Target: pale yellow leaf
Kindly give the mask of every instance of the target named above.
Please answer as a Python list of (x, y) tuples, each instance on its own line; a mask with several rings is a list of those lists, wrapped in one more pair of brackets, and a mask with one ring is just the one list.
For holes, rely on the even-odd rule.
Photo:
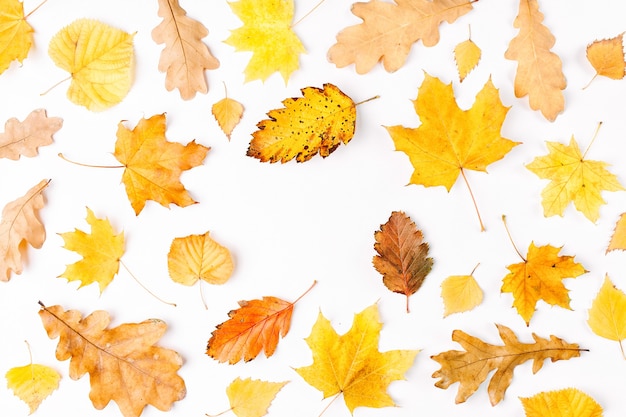
[(212, 105), (212, 113), (218, 123), (218, 124), (229, 140), (230, 140), (232, 131), (241, 119), (244, 111), (243, 105), (237, 101), (228, 97), (226, 97)]
[(18, 397), (28, 405), (30, 409), (30, 414), (34, 413), (38, 408), (42, 401), (58, 388), (59, 383), (61, 376), (56, 370), (44, 365), (30, 363), (24, 366), (16, 367), (9, 369), (6, 374), (7, 386)]
[(603, 417), (603, 412), (602, 407), (591, 397), (585, 393), (575, 388), (568, 388), (560, 390), (543, 392), (527, 398), (519, 397), (523, 405), (526, 417)]
[(455, 47), (454, 52), (455, 60), (460, 80), (462, 82), (466, 77), (477, 65), (481, 57), (481, 49), (470, 39), (469, 39), (460, 43)]
[(454, 313), (469, 311), (481, 303), (483, 298), (483, 293), (476, 280), (472, 275), (463, 275), (459, 276), (450, 276), (443, 281), (441, 285), (441, 294), (444, 304), (444, 317)]
[(607, 339), (620, 342), (620, 346), (622, 353), (626, 360), (621, 342), (626, 338), (626, 294), (622, 291), (616, 288), (607, 275), (602, 286), (593, 302), (589, 312), (588, 324), (594, 333)]
[(227, 388), (226, 392), (230, 402), (232, 412), (238, 417), (261, 417), (266, 415), (273, 400), (277, 394), (288, 382), (270, 382), (258, 380), (236, 378)]

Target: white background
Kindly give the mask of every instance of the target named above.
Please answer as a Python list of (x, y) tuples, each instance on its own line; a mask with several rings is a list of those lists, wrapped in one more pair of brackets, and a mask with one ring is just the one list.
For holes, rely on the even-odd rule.
[[(570, 206), (562, 217), (544, 218), (539, 194), (546, 184), (524, 166), (547, 152), (545, 141), (568, 142), (572, 134), (585, 150), (600, 120), (604, 123), (587, 158), (608, 162), (620, 181), (626, 185), (624, 100), (626, 83), (600, 77), (582, 91), (595, 72), (584, 56), (587, 43), (617, 35), (626, 29), (626, 5), (614, 0), (541, 0), (544, 23), (557, 38), (553, 51), (561, 57), (567, 82), (565, 111), (552, 123), (529, 108), (527, 98), (516, 99), (512, 91), (517, 63), (503, 58), (509, 42), (518, 32), (512, 25), (518, 9), (517, 0), (479, 0), (472, 11), (451, 24), (441, 25), (441, 41), (430, 49), (416, 42), (404, 67), (390, 74), (379, 65), (366, 75), (357, 75), (352, 66), (338, 69), (325, 57), (339, 30), (361, 21), (350, 13), (350, 0), (328, 0), (294, 28), (307, 50), (287, 84), (278, 73), (266, 80), (244, 83), (243, 71), (251, 55), (222, 43), (241, 22), (223, 0), (181, 2), (189, 16), (202, 22), (211, 32), (204, 40), (222, 65), (206, 73), (210, 91), (183, 102), (177, 91), (167, 92), (157, 65), (162, 46), (151, 41), (151, 30), (160, 23), (156, 1), (108, 1), (50, 0), (28, 19), (35, 30), (35, 45), (21, 67), (15, 63), (0, 76), (0, 120), (23, 119), (34, 109), (43, 108), (52, 116), (65, 119), (53, 145), (40, 149), (39, 157), (0, 161), (0, 207), (19, 197), (43, 178), (51, 179), (40, 214), (48, 235), (41, 250), (27, 249), (24, 273), (0, 285), (0, 374), (29, 361), (25, 340), (29, 341), (35, 362), (51, 366), (63, 375), (59, 389), (43, 402), (36, 415), (121, 416), (114, 402), (99, 412), (90, 404), (88, 376), (74, 382), (68, 375), (68, 363), (55, 360), (56, 340), (49, 340), (39, 318), (37, 300), (88, 314), (97, 309), (110, 311), (113, 325), (155, 317), (167, 321), (169, 328), (159, 345), (179, 351), (185, 361), (180, 373), (187, 385), (187, 398), (174, 404), (170, 415), (192, 417), (229, 409), (225, 388), (236, 377), (289, 382), (274, 400), (269, 416), (317, 416), (328, 403), (292, 369), (311, 364), (311, 353), (305, 341), (320, 310), (341, 334), (349, 328), (354, 314), (377, 302), (384, 325), (379, 349), (421, 349), (412, 368), (388, 389), (398, 406), (384, 409), (356, 408), (355, 416), (524, 416), (520, 399), (543, 391), (575, 386), (593, 397), (604, 407), (606, 417), (623, 416), (626, 367), (617, 343), (596, 336), (587, 325), (588, 310), (607, 272), (617, 287), (626, 290), (625, 252), (604, 253), (617, 219), (626, 209), (626, 192), (603, 193), (606, 202), (595, 225)], [(467, 109), (490, 76), (504, 104), (511, 107), (502, 129), (502, 136), (523, 143), (489, 168), (489, 173), (467, 172), (487, 229), (481, 233), (468, 192), (461, 179), (450, 191), (407, 184), (413, 170), (406, 155), (397, 151), (383, 125), (419, 126), (412, 104), (425, 72), (453, 85), (459, 105)], [(211, 149), (203, 165), (182, 174), (182, 181), (198, 204), (186, 208), (161, 206), (151, 201), (138, 217), (134, 214), (120, 181), (122, 170), (83, 168), (60, 160), (58, 152), (85, 163), (112, 165), (117, 124), (124, 119), (131, 129), (141, 118), (167, 112), (167, 138), (184, 144), (193, 139)], [(256, 124), (288, 97), (300, 97), (300, 88), (333, 83), (357, 102), (379, 94), (381, 98), (358, 106), (355, 138), (324, 160), (318, 156), (306, 163), (264, 164), (245, 155)], [(65, 83), (44, 96), (39, 94), (67, 76), (47, 55), (47, 43), (58, 30), (80, 17), (93, 17), (135, 35), (136, 71), (131, 91), (121, 104), (96, 114), (67, 101)], [(517, 367), (504, 401), (492, 408), (484, 385), (464, 404), (454, 405), (457, 384), (446, 390), (436, 388), (431, 374), (440, 367), (429, 356), (461, 347), (450, 340), (454, 328), (499, 345), (495, 322), (509, 326), (523, 341), (532, 342), (531, 333), (544, 337), (555, 335), (589, 350), (579, 358), (550, 363), (533, 376), (530, 362)], [(212, 331), (240, 301), (271, 295), (293, 301), (316, 279), (319, 284), (295, 306), (291, 331), (279, 344), (274, 356), (234, 365), (220, 364), (203, 353)], [(572, 311), (539, 302), (529, 328), (512, 307), (512, 295), (499, 293), (508, 265), (521, 261), (507, 238), (501, 218), (504, 213), (517, 247), (525, 254), (529, 244), (562, 246), (561, 255), (573, 255), (589, 272), (575, 279), (566, 279)], [(405, 211), (423, 232), (435, 264), (421, 289), (410, 298), (411, 314), (406, 314), (404, 296), (388, 292), (372, 265), (374, 233), (395, 209)], [(87, 206), (126, 235), (126, 251), (122, 260), (148, 288), (179, 306), (171, 307), (152, 299), (123, 269), (101, 295), (96, 284), (77, 290), (78, 284), (57, 278), (79, 255), (64, 249), (60, 233), (89, 228), (85, 221)], [(198, 287), (184, 287), (169, 280), (166, 256), (173, 238), (206, 232), (232, 251), (236, 266), (231, 280), (223, 286), (202, 286), (209, 310), (204, 309)], [(475, 276), (485, 293), (483, 303), (473, 311), (444, 318), (439, 284), (449, 275), (467, 274), (479, 263)], [(245, 115), (228, 142), (210, 112), (211, 105), (224, 96), (224, 82), (230, 96), (245, 105)], [(462, 84), (458, 81), (452, 50), (456, 44), (467, 39), (470, 24), (473, 41), (483, 50), (481, 62)], [(26, 416), (29, 409), (2, 384), (0, 390), (2, 416)], [(341, 417), (351, 415), (340, 398), (323, 415)], [(312, 9), (318, 0), (297, 0), (295, 21)], [(142, 416), (153, 417), (165, 414), (148, 405)], [(24, 0), (27, 14), (40, 1)]]

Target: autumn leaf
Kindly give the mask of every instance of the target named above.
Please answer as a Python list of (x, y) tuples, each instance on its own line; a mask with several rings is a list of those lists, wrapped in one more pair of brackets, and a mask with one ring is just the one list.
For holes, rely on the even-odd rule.
[(460, 330), (454, 330), (452, 334), (452, 340), (460, 344), (466, 351), (450, 350), (430, 357), (440, 364), (441, 368), (433, 373), (432, 378), (440, 378), (434, 385), (439, 388), (446, 389), (454, 383), (459, 382), (458, 392), (455, 400), (457, 404), (465, 402), (479, 387), (488, 377), (491, 372), (495, 370), (492, 376), (487, 389), (492, 407), (498, 404), (504, 397), (505, 392), (512, 380), (515, 367), (529, 360), (533, 361), (533, 374), (537, 373), (542, 367), (545, 360), (549, 359), (553, 362), (580, 356), (580, 352), (584, 350), (579, 348), (578, 344), (571, 344), (551, 334), (550, 339), (542, 338), (533, 333), (534, 343), (521, 343), (511, 329), (501, 324), (496, 324), (501, 339), (505, 345), (494, 345), (485, 342)]
[(186, 145), (167, 141), (165, 136), (166, 126), (165, 114), (153, 115), (148, 119), (142, 118), (132, 130), (126, 128), (121, 121), (118, 126), (114, 156), (125, 168), (122, 178), (129, 199), (136, 215), (142, 211), (147, 200), (153, 200), (166, 207), (171, 203), (184, 207), (196, 203), (190, 196), (179, 179), (182, 172), (201, 165), (210, 148), (197, 144), (194, 140)]
[(568, 388), (554, 391), (542, 392), (531, 397), (520, 397), (525, 413), (525, 417), (603, 417), (603, 412), (602, 407), (591, 397), (585, 393), (575, 388)]
[(96, 218), (92, 210), (88, 208), (86, 220), (91, 227), (91, 233), (87, 233), (77, 229), (72, 232), (60, 233), (64, 241), (64, 248), (77, 253), (84, 258), (68, 266), (59, 278), (66, 278), (69, 282), (76, 281), (80, 282), (79, 288), (97, 282), (101, 293), (107, 287), (119, 270), (120, 259), (124, 252), (124, 236), (123, 232), (116, 234), (109, 220)]
[(242, 104), (235, 100), (227, 96), (212, 105), (212, 113), (220, 128), (226, 135), (230, 142), (232, 132), (241, 119), (244, 111), (244, 108)]
[(12, 271), (19, 276), (23, 269), (23, 259), (26, 244), (38, 249), (42, 247), (46, 237), (45, 228), (38, 215), (40, 209), (45, 206), (43, 192), (51, 180), (43, 180), (27, 191), (25, 195), (7, 204), (2, 211), (2, 218), (0, 222), (0, 281), (9, 281)]
[(622, 213), (619, 218), (614, 229), (613, 233), (608, 246), (606, 250), (606, 254), (607, 253), (614, 250), (626, 250), (626, 213)]
[(481, 289), (473, 275), (474, 271), (468, 275), (457, 275), (447, 277), (441, 284), (441, 295), (444, 305), (444, 317), (456, 313), (468, 311), (479, 305), (482, 301), (483, 297), (483, 293)]
[(159, 0), (158, 15), (163, 18), (162, 22), (152, 30), (152, 38), (158, 44), (165, 44), (165, 48), (162, 50), (158, 67), (159, 71), (167, 73), (165, 85), (168, 92), (175, 88), (179, 90), (181, 97), (185, 100), (193, 99), (197, 92), (208, 93), (208, 86), (203, 72), (207, 69), (215, 69), (219, 67), (219, 62), (211, 53), (208, 48), (201, 40), (209, 34), (207, 28), (199, 22), (188, 17), (185, 10), (180, 6), (178, 0)]
[(549, 183), (542, 191), (542, 203), (545, 217), (556, 215), (562, 216), (566, 207), (572, 202), (577, 210), (581, 212), (591, 221), (595, 223), (599, 217), (599, 209), (605, 202), (601, 195), (601, 191), (617, 191), (624, 190), (617, 177), (606, 169), (609, 164), (599, 161), (585, 159), (589, 146), (583, 155), (573, 135), (568, 145), (547, 141), (548, 154), (534, 159), (530, 164), (526, 165), (528, 169), (542, 179), (550, 179)]
[(270, 406), (275, 397), (287, 382), (271, 382), (259, 380), (253, 380), (249, 378), (243, 379), (238, 377), (227, 387), (226, 392), (230, 402), (230, 410), (238, 417), (261, 417), (267, 415)]
[(109, 329), (110, 317), (106, 311), (98, 310), (83, 319), (77, 310), (65, 310), (59, 305), (50, 307), (42, 307), (39, 314), (50, 339), (59, 338), (55, 357), (60, 361), (70, 360), (69, 377), (76, 381), (89, 372), (91, 389), (89, 396), (95, 408), (101, 410), (112, 400), (116, 402), (122, 414), (126, 417), (138, 417), (146, 405), (151, 405), (162, 411), (168, 411), (174, 402), (184, 399), (186, 392), (185, 383), (177, 373), (182, 364), (182, 359), (177, 352), (155, 345), (166, 331), (167, 325), (161, 320), (151, 319), (138, 323), (126, 323)]
[(355, 408), (360, 407), (378, 408), (396, 405), (386, 391), (391, 382), (404, 379), (404, 374), (412, 365), (419, 350), (395, 350), (383, 352), (378, 351), (379, 336), (382, 326), (379, 318), (378, 307), (374, 304), (356, 315), (349, 331), (343, 335), (338, 335), (329, 322), (320, 312), (310, 334), (306, 339), (313, 355), (313, 364), (305, 367), (296, 368), (296, 372), (309, 384), (323, 392), (324, 398), (342, 394), (347, 407), (352, 414)]
[(623, 358), (626, 359), (626, 355), (621, 342), (626, 338), (626, 294), (622, 291), (615, 287), (607, 275), (601, 288), (592, 303), (589, 313), (589, 318), (587, 322), (594, 333), (601, 337), (611, 340), (619, 342)]
[(15, 0), (0, 0), (0, 74), (10, 67), (11, 62), (16, 61), (20, 63), (27, 57), (33, 42), (33, 29), (27, 21), (27, 16), (24, 15), (23, 1)]
[(626, 74), (626, 60), (623, 47), (623, 33), (613, 38), (601, 40), (597, 40), (588, 45), (586, 49), (586, 55), (588, 60), (596, 71), (595, 75), (585, 88), (599, 75), (607, 77), (616, 80), (623, 79)]
[(53, 141), (53, 134), (57, 132), (62, 126), (63, 120), (57, 117), (47, 117), (46, 110), (42, 109), (38, 109), (31, 112), (22, 123), (16, 118), (9, 119), (5, 124), (5, 131), (0, 134), (0, 158), (8, 158), (14, 160), (18, 160), (20, 156), (33, 157), (37, 155), (39, 147), (50, 145)]
[(324, 158), (331, 154), (341, 143), (347, 144), (353, 138), (356, 121), (356, 106), (352, 99), (346, 95), (334, 85), (328, 83), (323, 85), (323, 89), (308, 87), (301, 89), (303, 97), (289, 98), (283, 101), (284, 108), (272, 110), (268, 113), (269, 119), (263, 120), (257, 124), (258, 130), (254, 132), (247, 152), (248, 156), (257, 158), (262, 162), (278, 162), (284, 163), (296, 158), (296, 162), (305, 162), (318, 153)]
[(555, 45), (555, 38), (547, 27), (542, 24), (544, 16), (539, 10), (538, 0), (520, 0), (519, 7), (519, 13), (514, 22), (514, 26), (520, 29), (516, 37), (512, 39), (505, 54), (506, 59), (518, 61), (514, 89), (516, 97), (520, 98), (528, 95), (531, 109), (540, 111), (547, 120), (554, 121), (559, 113), (564, 110), (564, 96), (562, 92), (566, 86), (566, 80), (562, 71), (562, 64), (560, 58), (549, 50)]
[(481, 57), (481, 49), (472, 41), (470, 36), (470, 38), (456, 45), (454, 49), (454, 55), (460, 82), (463, 82), (466, 77), (477, 65)]
[(430, 245), (423, 241), (423, 235), (412, 220), (403, 212), (394, 211), (387, 222), (381, 226), (379, 231), (374, 233), (375, 241), (374, 248), (378, 254), (372, 258), (375, 269), (383, 276), (383, 282), (390, 291), (406, 295), (406, 309), (409, 313), (409, 296), (415, 293), (421, 286), (424, 280), (432, 268), (433, 258), (427, 257)]
[[(498, 91), (489, 80), (477, 95), (474, 105), (468, 110), (461, 110), (456, 103), (451, 84), (444, 84), (436, 78), (426, 74), (424, 80), (419, 90), (417, 98), (414, 102), (414, 108), (421, 121), (419, 128), (409, 128), (402, 126), (385, 127), (395, 143), (396, 150), (407, 154), (414, 169), (409, 183), (427, 186), (444, 186), (449, 192), (460, 174), (469, 187), (465, 173), (465, 169), (485, 172), (488, 165), (503, 158), (518, 143), (502, 137), (500, 131), (509, 108), (503, 106), (500, 100)], [(485, 229), (479, 215), (481, 230)]]
[(258, 79), (264, 81), (272, 74), (279, 72), (286, 83), (293, 72), (299, 68), (299, 56), (306, 51), (300, 40), (293, 30), (292, 22), (294, 13), (294, 0), (241, 0), (228, 3), (232, 10), (243, 22), (243, 26), (231, 31), (230, 36), (223, 42), (234, 47), (236, 51), (247, 51), (252, 52), (252, 56), (245, 70), (245, 81), (249, 82)]
[(71, 84), (67, 92), (68, 99), (74, 103), (83, 106), (92, 111), (101, 111), (120, 103), (130, 89), (132, 80), (133, 50), (133, 35), (98, 21), (89, 19), (78, 19), (58, 32), (50, 42), (48, 53), (57, 66), (70, 73)]
[(413, 44), (422, 39), (424, 46), (435, 46), (439, 40), (439, 26), (442, 22), (453, 23), (456, 19), (472, 10), (472, 0), (397, 0), (393, 4), (375, 0), (367, 2), (357, 2), (352, 5), (352, 13), (364, 21), (360, 24), (344, 28), (336, 37), (337, 42), (329, 49), (328, 59), (339, 68), (354, 64), (357, 73), (361, 74), (368, 73), (380, 60), (387, 72), (394, 72), (403, 66)]
[(257, 357), (262, 350), (266, 357), (271, 357), (274, 353), (280, 338), (285, 337), (290, 328), (293, 307), (316, 283), (316, 282), (294, 302), (290, 302), (271, 296), (249, 301), (239, 301), (240, 308), (228, 312), (229, 320), (217, 325), (210, 339), (208, 340), (206, 354), (220, 362), (228, 362), (233, 365), (243, 359), (247, 362)]

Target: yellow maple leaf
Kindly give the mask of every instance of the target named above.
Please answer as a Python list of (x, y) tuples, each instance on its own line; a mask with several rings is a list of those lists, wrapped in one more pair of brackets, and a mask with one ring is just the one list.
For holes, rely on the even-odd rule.
[(91, 233), (86, 233), (77, 229), (72, 232), (60, 233), (64, 241), (64, 248), (76, 252), (84, 258), (67, 266), (60, 278), (65, 278), (69, 281), (80, 281), (79, 288), (97, 282), (101, 292), (107, 287), (119, 270), (120, 259), (124, 252), (124, 236), (123, 231), (116, 235), (108, 219), (97, 219), (92, 210), (88, 208), (86, 220), (91, 227)]
[(474, 105), (468, 110), (461, 110), (456, 103), (451, 83), (445, 84), (438, 79), (426, 74), (413, 106), (422, 124), (417, 128), (409, 128), (402, 126), (392, 126), (386, 128), (395, 143), (396, 150), (406, 153), (414, 169), (409, 183), (427, 186), (444, 186), (449, 192), (460, 174), (465, 178), (465, 169), (485, 172), (488, 165), (503, 158), (511, 149), (520, 143), (502, 137), (500, 131), (509, 108), (503, 106), (499, 98), (498, 91), (489, 80), (477, 95)]
[(609, 165), (601, 161), (585, 160), (588, 149), (583, 155), (573, 135), (568, 146), (555, 142), (546, 142), (549, 151), (548, 155), (535, 158), (530, 164), (526, 165), (527, 168), (541, 178), (550, 180), (549, 184), (542, 191), (542, 203), (545, 217), (556, 215), (562, 216), (566, 207), (572, 202), (577, 210), (581, 212), (590, 220), (595, 223), (599, 217), (599, 209), (605, 202), (601, 196), (601, 191), (619, 191), (624, 189), (615, 175), (610, 172), (605, 168)]
[(392, 381), (404, 379), (404, 374), (412, 365), (419, 350), (395, 350), (382, 353), (378, 351), (379, 335), (382, 325), (379, 318), (377, 305), (375, 304), (356, 314), (350, 331), (339, 336), (325, 317), (320, 312), (310, 334), (306, 340), (313, 353), (313, 365), (297, 368), (296, 372), (309, 384), (323, 392), (325, 398), (343, 393), (344, 401), (352, 414), (358, 406), (378, 408), (395, 405), (393, 400), (386, 392), (387, 387)]
[(441, 284), (441, 294), (444, 304), (444, 317), (455, 313), (469, 311), (481, 303), (483, 298), (483, 293), (475, 278), (474, 279), (473, 272), (469, 275), (457, 275), (447, 277)]
[(607, 248), (605, 253), (615, 250), (626, 250), (626, 213), (622, 213), (616, 224), (614, 231)]
[(286, 84), (291, 74), (299, 68), (299, 56), (306, 51), (300, 40), (293, 30), (292, 25), (294, 10), (294, 0), (241, 0), (228, 3), (233, 11), (243, 22), (243, 26), (232, 31), (230, 36), (223, 42), (236, 48), (236, 51), (249, 51), (253, 53), (251, 58), (245, 70), (245, 78), (246, 82), (258, 79), (263, 81), (276, 72), (280, 72)]
[(613, 38), (601, 40), (597, 40), (588, 45), (586, 49), (586, 55), (588, 60), (596, 71), (596, 73), (587, 86), (599, 75), (607, 77), (616, 80), (625, 78), (626, 72), (626, 63), (623, 44), (623, 33)]
[(27, 404), (30, 410), (30, 414), (34, 413), (42, 402), (45, 399), (54, 391), (58, 388), (61, 376), (57, 371), (50, 367), (44, 365), (32, 363), (32, 358), (31, 362), (27, 365), (12, 368), (7, 371), (5, 375), (7, 382), (7, 387), (13, 391), (15, 395)]
[(74, 103), (83, 106), (92, 111), (101, 111), (121, 102), (130, 89), (132, 80), (133, 48), (133, 35), (98, 21), (89, 19), (79, 19), (62, 29), (51, 39), (48, 53), (56, 65), (70, 74), (71, 83), (67, 92), (68, 99)]
[(607, 339), (619, 342), (622, 355), (626, 360), (626, 356), (621, 342), (626, 338), (626, 294), (622, 291), (615, 287), (607, 275), (589, 310), (588, 324), (594, 333)]
[(539, 10), (538, 0), (520, 0), (519, 7), (519, 13), (513, 25), (520, 30), (516, 37), (511, 41), (505, 55), (506, 59), (514, 60), (518, 62), (514, 88), (516, 97), (520, 98), (528, 95), (530, 107), (534, 110), (540, 110), (544, 117), (553, 122), (558, 114), (564, 110), (564, 96), (562, 91), (566, 86), (566, 80), (562, 70), (562, 64), (560, 58), (549, 50), (554, 46), (555, 38), (546, 26), (542, 24), (544, 16)]
[(27, 56), (33, 43), (33, 29), (27, 22), (22, 2), (17, 0), (0, 0), (0, 75), (10, 66), (11, 62), (16, 61), (22, 63)]
[(235, 100), (227, 96), (212, 105), (212, 113), (218, 124), (229, 140), (230, 140), (232, 132), (241, 119), (244, 111), (244, 108), (242, 104)]
[(525, 413), (526, 417), (603, 417), (603, 412), (602, 407), (591, 397), (585, 393), (575, 388), (567, 388), (565, 389), (545, 392), (541, 392), (531, 397), (520, 397)]
[(254, 132), (247, 152), (248, 156), (258, 158), (262, 162), (268, 162), (273, 163), (279, 161), (283, 163), (295, 158), (297, 162), (304, 162), (310, 159), (319, 152), (320, 156), (327, 157), (342, 143), (346, 144), (353, 138), (356, 121), (356, 111), (355, 102), (334, 85), (328, 83), (323, 85), (323, 89), (312, 87), (301, 88), (303, 98), (289, 98), (283, 101), (284, 108), (272, 110), (268, 113), (269, 119), (263, 120), (257, 124), (258, 130)]
[(238, 377), (227, 387), (226, 392), (231, 406), (230, 410), (238, 417), (261, 417), (267, 415), (271, 403), (280, 390), (288, 383), (286, 382), (271, 382), (259, 380), (253, 380), (249, 378), (243, 379)]
[(165, 114), (153, 115), (148, 119), (142, 118), (132, 130), (126, 128), (121, 121), (118, 126), (114, 156), (125, 168), (122, 178), (129, 199), (137, 216), (142, 211), (147, 200), (153, 200), (166, 207), (171, 203), (184, 207), (195, 203), (179, 179), (182, 172), (202, 164), (210, 148), (197, 144), (194, 140), (185, 145), (167, 141), (165, 136), (166, 126)]

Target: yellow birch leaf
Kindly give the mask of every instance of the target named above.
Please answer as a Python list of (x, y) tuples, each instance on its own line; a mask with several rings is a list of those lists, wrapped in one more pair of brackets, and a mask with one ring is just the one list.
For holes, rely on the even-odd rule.
[(613, 38), (601, 40), (597, 40), (588, 45), (586, 51), (587, 58), (596, 71), (594, 78), (599, 75), (607, 77), (614, 80), (623, 79), (626, 74), (626, 64), (623, 46), (623, 33)]
[(252, 51), (252, 56), (245, 70), (245, 82), (259, 79), (263, 81), (276, 72), (280, 72), (286, 84), (292, 72), (299, 68), (299, 56), (306, 51), (300, 40), (293, 30), (292, 25), (294, 10), (294, 0), (242, 0), (228, 3), (233, 11), (243, 22), (243, 26), (232, 31), (230, 36), (223, 42), (234, 47), (238, 51)]
[(483, 293), (474, 277), (471, 273), (470, 275), (450, 276), (443, 281), (441, 285), (441, 294), (444, 304), (444, 317), (454, 313), (469, 311), (480, 304), (483, 298)]
[(70, 73), (71, 83), (67, 93), (68, 99), (74, 103), (83, 106), (92, 111), (101, 111), (121, 102), (130, 89), (132, 81), (133, 47), (133, 35), (98, 21), (89, 19), (78, 19), (58, 32), (52, 39), (49, 46), (49, 55), (57, 66)]
[(622, 213), (616, 224), (614, 231), (606, 251), (607, 254), (609, 251), (618, 250), (626, 250), (626, 213)]
[(603, 412), (602, 407), (591, 397), (585, 393), (575, 388), (567, 388), (561, 390), (542, 392), (530, 397), (520, 397), (525, 413), (525, 417), (603, 417)]
[(7, 387), (13, 391), (15, 395), (27, 404), (30, 409), (30, 414), (34, 413), (38, 408), (42, 401), (58, 388), (61, 375), (54, 369), (44, 365), (31, 363), (27, 365), (13, 368), (8, 370), (5, 376), (7, 380)]
[(227, 388), (226, 392), (230, 402), (232, 412), (238, 417), (261, 417), (266, 415), (273, 399), (284, 386), (288, 382), (270, 382), (258, 380), (236, 378)]
[(23, 3), (17, 0), (0, 0), (0, 75), (10, 66), (11, 62), (16, 61), (22, 63), (27, 56), (33, 43), (33, 29), (27, 22), (24, 14)]
[(456, 46), (454, 50), (454, 54), (460, 81), (462, 82), (466, 77), (476, 66), (480, 60), (481, 56), (481, 50), (471, 39), (467, 39)]
[(607, 275), (601, 288), (592, 303), (589, 313), (588, 324), (594, 333), (601, 337), (611, 340), (619, 342), (623, 357), (626, 358), (622, 344), (622, 342), (626, 337), (626, 294), (622, 291), (615, 287)]
[(212, 113), (218, 124), (229, 140), (231, 139), (231, 134), (235, 127), (241, 120), (244, 110), (243, 105), (237, 101), (228, 97), (226, 97), (216, 102), (212, 107)]
[(78, 253), (84, 258), (68, 266), (59, 278), (65, 278), (69, 281), (80, 281), (80, 287), (97, 282), (101, 292), (107, 287), (119, 270), (120, 259), (124, 252), (124, 236), (122, 231), (116, 235), (108, 219), (97, 219), (92, 210), (87, 207), (87, 222), (91, 227), (91, 233), (89, 234), (77, 229), (72, 232), (60, 233), (65, 243), (64, 248)]

